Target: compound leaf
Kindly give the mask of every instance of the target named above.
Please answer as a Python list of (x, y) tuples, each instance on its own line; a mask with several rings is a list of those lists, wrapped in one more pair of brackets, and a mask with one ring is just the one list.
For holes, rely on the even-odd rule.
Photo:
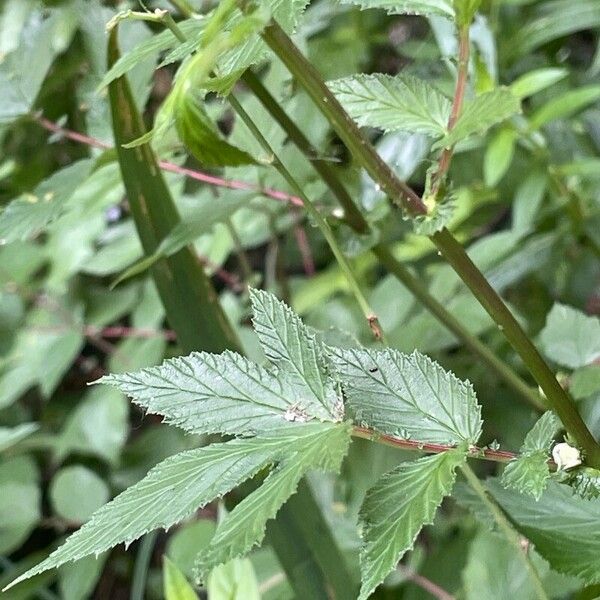
[(368, 492), (361, 510), (364, 543), (361, 553), (361, 563), (362, 585), (359, 600), (366, 600), (374, 590), (394, 568), (405, 552), (412, 547), (415, 539), (423, 526), (432, 522), (436, 512), (444, 497), (450, 493), (455, 480), (455, 471), (467, 458), (462, 450), (455, 449), (440, 454), (425, 457), (412, 462), (406, 462), (382, 477)]
[(427, 357), (417, 352), (407, 355), (392, 349), (381, 351), (331, 348), (330, 352), (349, 407), (358, 423), (363, 423), (379, 432), (426, 442), (444, 444), (475, 443), (481, 434), (480, 410), (471, 384), (460, 380)]

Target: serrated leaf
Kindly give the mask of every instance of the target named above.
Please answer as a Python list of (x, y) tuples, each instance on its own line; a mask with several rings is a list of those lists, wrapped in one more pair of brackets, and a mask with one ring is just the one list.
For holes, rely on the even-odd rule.
[(600, 497), (600, 470), (589, 467), (582, 467), (570, 473), (570, 476), (568, 482), (577, 495), (586, 500), (594, 500)]
[(520, 101), (508, 88), (500, 87), (491, 91), (483, 93), (465, 105), (461, 114), (452, 130), (441, 140), (434, 144), (434, 148), (450, 147), (474, 134), (482, 134), (491, 127), (520, 112)]
[(600, 320), (595, 317), (590, 317), (578, 310), (566, 305), (556, 303), (548, 314), (545, 326), (540, 335), (541, 346), (547, 357), (559, 364), (574, 369), (579, 368), (591, 363), (600, 356)]
[(451, 196), (437, 202), (431, 211), (424, 215), (419, 215), (412, 217), (413, 227), (416, 234), (428, 236), (432, 235), (447, 226), (454, 214), (455, 204), (455, 198)]
[(337, 373), (341, 381), (348, 408), (352, 411), (355, 421), (382, 433), (433, 443), (450, 444), (468, 443), (474, 445), (480, 436), (482, 423), (475, 393), (470, 383), (462, 381), (427, 357), (417, 352), (407, 355), (392, 349), (382, 351), (330, 348), (330, 354)]
[[(151, 470), (145, 478), (96, 512), (88, 522), (46, 559), (12, 582), (11, 586), (44, 571), (92, 554), (98, 554), (122, 542), (130, 543), (146, 533), (158, 528), (168, 529), (214, 499), (219, 497), (253, 476), (262, 469), (286, 460), (288, 456), (302, 456), (304, 447), (312, 449), (309, 456), (322, 455), (322, 465), (333, 464), (324, 457), (340, 456), (345, 450), (340, 441), (350, 437), (348, 425), (314, 424), (292, 425), (275, 432), (268, 432), (256, 438), (239, 439), (181, 453), (167, 459)], [(306, 469), (311, 468), (313, 462), (305, 462)]]
[(330, 375), (326, 359), (324, 346), (308, 329), (301, 320), (288, 306), (273, 295), (260, 290), (252, 289), (250, 294), (253, 310), (253, 325), (267, 358), (276, 365), (284, 369), (295, 384), (306, 387), (312, 395), (311, 403), (321, 404), (326, 413), (334, 420), (340, 419), (343, 410), (334, 381)]
[(296, 490), (298, 484), (309, 469), (316, 469), (337, 472), (347, 451), (350, 440), (350, 426), (344, 425), (323, 426), (323, 434), (303, 443), (302, 447), (296, 451), (291, 446), (279, 466), (271, 472), (259, 489), (255, 491), (243, 500), (220, 522), (208, 548), (200, 553), (196, 567), (200, 579), (204, 579), (210, 570), (216, 566), (246, 553), (255, 545), (260, 543), (264, 537), (266, 522), (275, 517), (279, 509)]
[(164, 361), (161, 366), (144, 369), (136, 373), (112, 374), (104, 377), (98, 382), (113, 385), (151, 413), (164, 416), (166, 422), (195, 433), (222, 433), (242, 435), (279, 428), (285, 425), (288, 420), (331, 419), (322, 406), (313, 402), (305, 387), (251, 362), (238, 354), (227, 351), (219, 355), (200, 352)]
[(392, 76), (376, 74), (374, 75), (357, 75), (327, 83), (327, 85), (349, 114), (361, 126), (368, 126), (380, 128), (386, 131), (400, 130), (417, 133), (422, 133), (434, 137), (444, 136), (447, 131), (447, 124), (451, 109), (451, 101), (428, 82), (409, 75)]
[(560, 420), (553, 412), (549, 411), (541, 416), (526, 437), (520, 451), (520, 456), (507, 464), (502, 476), (502, 485), (508, 488), (515, 489), (525, 494), (532, 496), (537, 500), (540, 498), (550, 477), (550, 470), (548, 462), (550, 448), (553, 440), (562, 427)]
[(390, 14), (410, 14), (426, 16), (440, 16), (452, 19), (454, 18), (454, 8), (451, 0), (341, 0), (341, 4), (351, 4), (360, 6), (363, 9), (378, 8), (386, 10)]
[(402, 463), (399, 467), (384, 475), (368, 492), (360, 513), (363, 529), (364, 544), (361, 553), (361, 566), (362, 586), (358, 600), (366, 600), (374, 590), (394, 568), (406, 551), (412, 548), (416, 537), (424, 525), (432, 523), (436, 512), (444, 497), (451, 492), (455, 479), (455, 470), (467, 459), (463, 450), (451, 450), (440, 454), (425, 457), (415, 461)]
[(0, 239), (5, 243), (21, 240), (26, 240), (41, 231), (49, 224), (63, 214), (66, 205), (77, 189), (79, 185), (90, 174), (94, 160), (85, 159), (76, 162), (56, 172), (35, 188), (34, 192), (24, 194), (9, 203), (0, 214)]
[[(520, 532), (534, 544), (536, 550), (556, 571), (579, 577), (589, 584), (600, 583), (600, 529), (598, 525), (600, 518), (600, 502), (585, 500), (575, 495), (569, 486), (550, 481), (546, 489), (538, 502), (531, 502), (530, 498), (516, 491), (504, 489), (496, 478), (486, 481), (486, 486), (492, 495), (506, 512)], [(462, 504), (474, 512), (484, 523), (489, 524), (488, 511), (471, 489), (462, 485), (457, 487), (456, 494)]]

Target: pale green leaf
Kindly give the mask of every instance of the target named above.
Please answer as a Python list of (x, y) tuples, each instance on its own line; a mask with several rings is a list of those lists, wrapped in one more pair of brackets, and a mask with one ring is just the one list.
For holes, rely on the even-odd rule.
[(235, 559), (217, 567), (212, 570), (208, 577), (206, 585), (208, 597), (212, 600), (261, 600), (261, 595), (258, 581), (251, 560), (247, 559)]
[(436, 137), (445, 136), (451, 108), (451, 101), (428, 82), (409, 75), (393, 76), (377, 74), (373, 75), (357, 75), (329, 82), (328, 86), (349, 114), (361, 126), (377, 127), (386, 131), (404, 130), (408, 132), (421, 133)]
[(427, 16), (440, 16), (452, 19), (454, 18), (454, 10), (452, 0), (340, 0), (344, 4), (352, 4), (360, 6), (362, 9), (377, 8), (386, 10), (390, 14), (411, 14)]
[[(575, 495), (569, 486), (551, 481), (538, 502), (532, 502), (530, 497), (513, 490), (504, 489), (496, 478), (486, 482), (486, 486), (492, 495), (508, 515), (519, 531), (532, 542), (539, 554), (549, 562), (553, 569), (559, 572), (579, 577), (587, 583), (600, 583), (600, 529), (598, 525), (600, 518), (600, 502), (587, 500)], [(479, 499), (470, 488), (462, 486), (456, 490), (461, 503), (475, 512), (476, 516), (489, 525), (489, 514)]]
[(415, 461), (402, 463), (399, 467), (384, 475), (368, 492), (360, 513), (363, 529), (363, 547), (361, 551), (361, 572), (362, 584), (359, 600), (366, 600), (374, 590), (395, 567), (406, 551), (411, 549), (418, 534), (424, 525), (432, 523), (436, 512), (444, 497), (451, 492), (455, 479), (455, 469), (466, 461), (465, 453), (461, 450), (451, 450), (440, 454), (425, 457)]
[(518, 98), (522, 99), (533, 95), (553, 85), (564, 78), (568, 75), (568, 70), (563, 68), (541, 68), (523, 74), (510, 85), (511, 92)]
[(417, 352), (407, 355), (391, 349), (381, 351), (331, 348), (330, 352), (346, 398), (347, 404), (356, 422), (384, 433), (431, 443), (454, 444), (466, 442), (474, 445), (480, 436), (482, 423), (475, 393), (470, 383), (462, 381), (427, 357)]
[(508, 88), (500, 87), (493, 90), (479, 95), (465, 105), (460, 116), (452, 130), (441, 140), (435, 144), (434, 148), (450, 147), (474, 134), (481, 134), (485, 132), (491, 127), (520, 112), (520, 101)]
[(540, 344), (547, 357), (559, 364), (574, 369), (579, 368), (591, 363), (600, 356), (600, 320), (595, 317), (591, 317), (567, 305), (556, 303), (548, 315), (545, 326), (540, 335)]
[[(211, 501), (222, 496), (263, 469), (295, 455), (302, 456), (304, 448), (312, 448), (311, 456), (324, 454), (320, 459), (325, 468), (331, 463), (325, 458), (345, 451), (345, 447), (334, 448), (335, 442), (329, 444), (329, 453), (320, 451), (331, 440), (339, 441), (350, 437), (347, 425), (317, 424), (291, 425), (276, 432), (267, 432), (259, 438), (239, 439), (181, 453), (167, 459), (151, 470), (145, 478), (125, 491), (95, 513), (90, 520), (45, 560), (16, 579), (10, 586), (44, 571), (92, 554), (98, 554), (122, 542), (128, 544), (148, 532), (158, 528), (168, 529)], [(308, 469), (315, 463), (304, 463)]]
[(32, 193), (26, 193), (9, 203), (0, 214), (0, 239), (7, 243), (19, 240), (25, 240), (40, 232), (49, 224), (62, 215), (66, 204), (81, 183), (89, 174), (93, 164), (93, 160), (83, 159), (55, 173), (36, 187)]
[(536, 111), (530, 118), (530, 124), (533, 129), (537, 129), (543, 126), (549, 122), (556, 119), (565, 119), (579, 112), (591, 104), (597, 102), (600, 98), (600, 85), (591, 85), (572, 90), (550, 100)]
[(484, 173), (484, 180), (487, 186), (494, 187), (502, 178), (510, 166), (514, 153), (517, 134), (514, 130), (507, 128), (502, 128), (490, 141), (485, 152), (483, 169)]
[(538, 500), (543, 492), (550, 477), (550, 470), (548, 462), (550, 458), (550, 449), (552, 442), (562, 427), (560, 420), (553, 412), (549, 411), (543, 414), (526, 436), (520, 451), (520, 456), (507, 464), (502, 476), (502, 483), (505, 487), (517, 490)]
[(322, 426), (322, 433), (304, 441), (303, 445), (296, 450), (291, 446), (279, 466), (271, 472), (259, 489), (242, 500), (218, 525), (215, 534), (208, 547), (200, 553), (196, 567), (200, 578), (204, 579), (212, 568), (246, 553), (255, 545), (261, 542), (264, 536), (266, 523), (269, 519), (274, 518), (280, 508), (296, 490), (298, 484), (307, 471), (313, 469), (337, 472), (347, 451), (350, 440), (350, 428), (348, 424)]
[(456, 22), (458, 27), (469, 26), (472, 22), (475, 15), (480, 5), (481, 0), (454, 0), (454, 8), (456, 15)]
[(581, 30), (588, 30), (600, 26), (600, 6), (596, 0), (553, 0), (540, 3), (533, 20), (523, 26), (520, 30), (517, 38), (512, 45), (513, 50), (523, 55), (552, 40), (566, 36)]
[(329, 368), (326, 362), (325, 348), (308, 329), (297, 315), (284, 303), (271, 294), (253, 289), (250, 293), (253, 310), (253, 326), (268, 359), (276, 365), (282, 368), (295, 385), (306, 387), (311, 397), (310, 404), (320, 404), (331, 419), (338, 420), (344, 412), (339, 398), (335, 384), (329, 373)]
[(185, 576), (173, 562), (165, 555), (163, 558), (163, 587), (165, 600), (197, 600), (198, 598), (193, 588), (186, 579)]
[(574, 371), (570, 380), (569, 391), (575, 399), (581, 399), (586, 398), (600, 391), (600, 365), (592, 364), (593, 365), (588, 365)]

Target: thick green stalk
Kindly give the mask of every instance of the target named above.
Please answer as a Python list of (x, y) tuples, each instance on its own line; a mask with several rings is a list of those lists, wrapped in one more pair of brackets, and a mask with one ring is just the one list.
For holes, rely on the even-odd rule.
[[(378, 244), (372, 249), (373, 253), (378, 259), (419, 301), (430, 312), (469, 349), (480, 358), (510, 387), (537, 410), (541, 410), (545, 408), (537, 392), (528, 385), (507, 365), (492, 352), (440, 303), (428, 291), (419, 281), (401, 262), (397, 260), (384, 244)], [(285, 131), (289, 138), (310, 160), (312, 165), (337, 199), (344, 210), (344, 219), (357, 233), (367, 233), (371, 227), (329, 163), (318, 158), (318, 153), (309, 140), (260, 81), (249, 69), (241, 78)]]
[[(567, 429), (585, 453), (587, 463), (591, 466), (600, 467), (600, 448), (578, 413), (574, 403), (566, 391), (562, 389), (552, 372), (504, 303), (470, 259), (465, 251), (448, 230), (445, 229), (433, 235), (431, 239), (502, 331), (510, 343), (520, 356), (543, 391), (551, 408), (555, 410)], [(426, 207), (416, 193), (397, 177), (381, 159), (374, 148), (330, 91), (316, 70), (297, 48), (293, 42), (277, 23), (272, 21), (262, 34), (263, 38), (313, 100), (351, 152), (353, 156), (394, 202), (404, 207), (406, 211), (415, 215), (427, 213)]]
[[(151, 255), (162, 240), (179, 221), (179, 215), (151, 148), (147, 144), (133, 149), (123, 148), (124, 144), (140, 137), (145, 133), (144, 125), (137, 109), (126, 77), (121, 77), (110, 85), (109, 92), (117, 154), (133, 217), (146, 254)], [(184, 351), (205, 350), (220, 352), (226, 349), (241, 351), (241, 346), (235, 333), (223, 311), (218, 298), (196, 255), (189, 246), (174, 255), (155, 264), (151, 271), (171, 326), (177, 333), (178, 341)], [(307, 588), (305, 580), (310, 579), (313, 590), (322, 590), (324, 594), (310, 596), (318, 600), (327, 600), (327, 581), (335, 581), (344, 565), (343, 558), (331, 535), (323, 537), (323, 545), (338, 562), (335, 573), (326, 572), (327, 565), (319, 565), (305, 540), (314, 538), (314, 527), (306, 525), (302, 518), (288, 502), (280, 510), (277, 519), (271, 522), (269, 531), (273, 533), (269, 540), (281, 560), (292, 588), (302, 598)], [(321, 531), (328, 530), (328, 525), (310, 489), (306, 486), (300, 489), (301, 500), (310, 510)], [(108, 64), (113, 65), (119, 57), (116, 29), (110, 33)], [(292, 532), (285, 527), (290, 520), (298, 521), (297, 528)], [(290, 543), (298, 544), (292, 553), (289, 548)]]
[(532, 562), (526, 551), (521, 544), (521, 538), (508, 519), (501, 508), (489, 493), (472, 470), (469, 465), (465, 463), (461, 468), (466, 479), (469, 485), (481, 500), (495, 521), (498, 527), (507, 540), (514, 548), (524, 565), (530, 576), (530, 579), (533, 584), (538, 600), (549, 600), (536, 567)]

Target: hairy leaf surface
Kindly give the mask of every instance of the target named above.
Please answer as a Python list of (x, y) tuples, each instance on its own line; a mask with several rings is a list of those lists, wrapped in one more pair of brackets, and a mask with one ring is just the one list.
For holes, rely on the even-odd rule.
[(346, 110), (360, 125), (380, 128), (386, 131), (402, 130), (409, 132), (426, 134), (433, 137), (440, 137), (446, 134), (446, 128), (451, 108), (451, 101), (428, 82), (409, 75), (393, 76), (378, 74), (374, 75), (357, 75), (327, 83), (328, 86)]
[(356, 421), (383, 433), (426, 442), (446, 444), (475, 443), (481, 432), (481, 422), (480, 411), (473, 388), (469, 383), (460, 380), (427, 357), (417, 352), (407, 355), (391, 349), (380, 351), (332, 348), (330, 351), (348, 404)]
[(458, 449), (404, 463), (384, 476), (368, 492), (361, 510), (364, 544), (361, 553), (361, 563), (362, 585), (359, 600), (366, 600), (374, 590), (394, 568), (405, 552), (411, 548), (423, 525), (432, 523), (435, 514), (444, 497), (451, 492), (455, 479), (455, 471), (466, 459), (464, 451)]

